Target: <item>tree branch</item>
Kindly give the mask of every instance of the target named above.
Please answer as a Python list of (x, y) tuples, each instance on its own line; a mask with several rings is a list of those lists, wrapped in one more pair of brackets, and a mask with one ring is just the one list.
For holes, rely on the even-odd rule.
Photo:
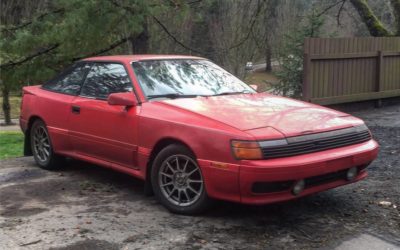
[[(191, 48), (180, 41), (170, 32), (167, 28), (159, 19), (152, 15), (151, 16), (154, 20), (162, 29), (174, 42), (178, 44), (184, 48), (188, 50), (196, 53), (203, 54), (202, 52), (195, 49)], [(134, 15), (135, 15), (135, 13), (134, 9), (129, 6), (124, 6), (120, 4), (114, 0), (110, 0), (110, 2), (115, 6), (124, 9), (130, 13)]]
[(190, 5), (202, 2), (202, 0), (194, 0), (190, 2), (187, 2), (188, 5)]
[(190, 51), (201, 54), (205, 54), (204, 53), (198, 50), (191, 48), (180, 41), (173, 35), (170, 32), (164, 24), (158, 19), (154, 16), (151, 17), (155, 20), (155, 21), (163, 30), (174, 42), (178, 44), (182, 47)]
[(20, 59), (16, 61), (10, 61), (6, 63), (0, 65), (0, 69), (5, 69), (11, 67), (17, 66), (29, 61), (44, 54), (46, 54), (54, 50), (60, 46), (60, 44), (54, 44), (44, 49), (39, 50), (39, 51), (24, 58)]
[(126, 37), (125, 37), (111, 44), (109, 47), (101, 49), (101, 50), (91, 53), (87, 55), (82, 56), (73, 58), (72, 61), (75, 61), (80, 60), (84, 58), (91, 57), (103, 54), (116, 48), (127, 41), (132, 37), (130, 36)]
[(400, 0), (391, 0), (391, 4), (393, 8), (393, 11), (396, 21), (395, 21), (397, 25), (397, 31), (396, 29), (397, 36), (400, 36)]
[(344, 8), (344, 6), (346, 2), (346, 0), (344, 0), (342, 3), (336, 16), (337, 24), (339, 26), (341, 26), (340, 19), (341, 14)]
[(264, 0), (262, 5), (259, 0), (258, 2), (257, 11), (253, 18), (253, 19), (250, 23), (249, 31), (245, 37), (239, 42), (236, 44), (229, 47), (230, 48), (225, 49), (225, 51), (228, 51), (235, 48), (239, 47), (249, 39), (251, 35), (252, 31), (257, 20), (261, 11), (263, 4), (265, 4), (265, 2)]
[(7, 28), (6, 27), (1, 30), (1, 32), (12, 32), (26, 27), (30, 25), (36, 20), (41, 20), (47, 16), (54, 14), (60, 13), (64, 12), (64, 9), (62, 8), (58, 9), (56, 9), (56, 10), (44, 13), (35, 18), (34, 18), (31, 20), (21, 24), (13, 27)]
[[(242, 40), (226, 49), (219, 52), (224, 53), (235, 48), (239, 47), (251, 37), (252, 30), (257, 20), (262, 8), (266, 1), (264, 0), (259, 0), (257, 8), (257, 11), (255, 15), (250, 23), (249, 31), (246, 36)], [(192, 52), (194, 52), (200, 54), (207, 54), (203, 51), (202, 51), (192, 48), (189, 46), (178, 40), (168, 29), (158, 18), (152, 15), (151, 16), (154, 20), (171, 39), (176, 43), (182, 47)], [(134, 10), (129, 6), (124, 6), (120, 4), (114, 0), (110, 0), (111, 3), (116, 6), (124, 9), (132, 14), (135, 14)], [(188, 4), (196, 3), (194, 2), (200, 2), (201, 0), (197, 1), (194, 1)]]
[(337, 2), (331, 5), (330, 5), (323, 10), (315, 16), (318, 17), (319, 17), (323, 15), (331, 9), (342, 3), (342, 6), (345, 4), (343, 3), (347, 1), (345, 0), (341, 0)]
[(370, 34), (375, 37), (390, 36), (392, 35), (390, 31), (386, 29), (383, 25), (374, 14), (370, 8), (365, 0), (350, 0), (350, 1), (359, 14), (363, 22), (364, 22), (368, 29)]

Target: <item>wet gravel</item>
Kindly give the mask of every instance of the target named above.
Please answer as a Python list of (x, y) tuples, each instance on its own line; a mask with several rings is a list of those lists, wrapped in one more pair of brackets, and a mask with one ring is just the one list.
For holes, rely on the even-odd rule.
[(85, 163), (71, 160), (64, 170), (52, 172), (42, 170), (36, 167), (31, 157), (13, 159), (0, 161), (0, 249), (211, 249), (309, 249), (316, 248), (331, 249), (337, 247), (343, 241), (365, 234), (372, 235), (400, 247), (400, 105), (353, 113), (365, 119), (381, 147), (378, 159), (369, 166), (369, 178), (360, 182), (289, 202), (265, 206), (249, 206), (220, 202), (210, 211), (204, 215), (192, 217), (171, 214), (167, 211), (151, 197), (146, 197), (143, 193), (143, 183), (131, 177)]

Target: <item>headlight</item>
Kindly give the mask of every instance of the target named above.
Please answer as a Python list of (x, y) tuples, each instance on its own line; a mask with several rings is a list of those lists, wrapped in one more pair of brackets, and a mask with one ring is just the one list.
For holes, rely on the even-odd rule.
[(263, 157), (262, 153), (261, 148), (258, 142), (252, 141), (244, 141), (234, 140), (231, 142), (232, 150), (233, 154), (236, 159), (245, 160), (251, 160), (262, 159)]

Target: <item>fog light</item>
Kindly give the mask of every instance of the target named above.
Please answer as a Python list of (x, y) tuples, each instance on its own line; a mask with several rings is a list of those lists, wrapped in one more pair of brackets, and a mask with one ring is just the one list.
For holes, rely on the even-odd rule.
[(358, 174), (358, 170), (357, 167), (353, 167), (349, 169), (346, 174), (346, 179), (349, 181), (353, 180), (357, 175)]
[(292, 194), (294, 195), (298, 195), (299, 194), (304, 190), (305, 184), (304, 180), (301, 180), (297, 182), (296, 183), (293, 188), (292, 190)]

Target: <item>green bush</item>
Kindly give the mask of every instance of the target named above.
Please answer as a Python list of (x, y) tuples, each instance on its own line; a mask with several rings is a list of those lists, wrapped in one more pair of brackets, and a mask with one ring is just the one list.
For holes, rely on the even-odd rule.
[(279, 56), (281, 68), (276, 74), (279, 80), (279, 82), (274, 89), (275, 94), (297, 98), (301, 98), (302, 92), (303, 66), (303, 47), (305, 38), (310, 37), (320, 37), (320, 30), (324, 22), (321, 17), (313, 13), (307, 17), (304, 23), (297, 30), (286, 35), (284, 44)]

